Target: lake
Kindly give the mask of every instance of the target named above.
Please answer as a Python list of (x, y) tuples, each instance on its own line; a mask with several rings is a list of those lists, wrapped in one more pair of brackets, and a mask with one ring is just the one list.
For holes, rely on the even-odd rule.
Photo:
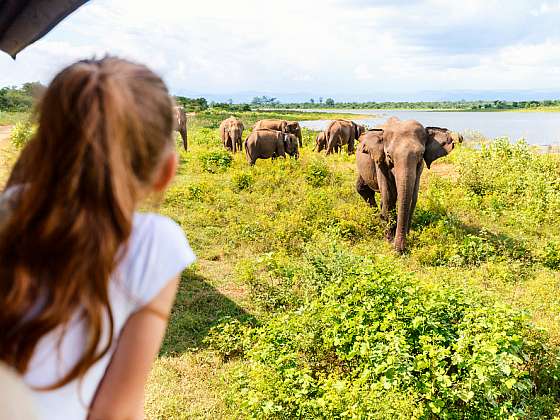
[[(462, 132), (468, 140), (474, 131), (487, 138), (508, 137), (512, 140), (525, 139), (529, 144), (538, 145), (560, 145), (560, 113), (552, 112), (449, 112), (402, 110), (338, 110), (319, 110), (323, 112), (341, 113), (345, 112), (369, 116), (356, 122), (372, 127), (381, 124), (390, 116), (396, 116), (402, 120), (413, 119), (417, 120), (425, 126), (439, 126)], [(329, 121), (325, 120), (301, 121), (300, 126), (315, 130), (323, 130)]]

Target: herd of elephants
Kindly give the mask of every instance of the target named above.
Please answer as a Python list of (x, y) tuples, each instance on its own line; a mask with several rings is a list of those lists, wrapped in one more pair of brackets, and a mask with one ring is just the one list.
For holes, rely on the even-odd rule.
[[(370, 206), (377, 207), (374, 194), (379, 192), (381, 199), (381, 217), (387, 224), (386, 239), (393, 243), (395, 250), (400, 253), (404, 252), (406, 237), (409, 231), (412, 217), (417, 202), (420, 179), (425, 164), (429, 168), (435, 160), (450, 153), (456, 144), (462, 142), (463, 138), (459, 133), (438, 127), (425, 127), (416, 120), (402, 121), (395, 117), (391, 117), (384, 124), (372, 129), (367, 129), (363, 126), (352, 121), (340, 119), (331, 121), (323, 132), (317, 135), (314, 150), (318, 152), (325, 150), (327, 155), (341, 150), (346, 145), (348, 154), (356, 153), (357, 178), (356, 190)], [(220, 125), (220, 136), (225, 148), (234, 153), (245, 149), (246, 158), (250, 165), (254, 165), (256, 160), (289, 156), (297, 158), (302, 144), (301, 128), (298, 122), (273, 119), (258, 120), (246, 140), (242, 141), (244, 126), (241, 120), (232, 116), (224, 120)], [(182, 136), (185, 151), (187, 147), (186, 115), (179, 109), (177, 113), (178, 130)]]

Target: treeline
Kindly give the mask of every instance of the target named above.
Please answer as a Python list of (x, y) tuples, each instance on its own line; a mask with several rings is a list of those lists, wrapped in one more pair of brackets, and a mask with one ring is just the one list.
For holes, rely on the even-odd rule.
[(488, 101), (433, 101), (435, 102), (427, 101), (409, 102), (405, 101), (397, 102), (335, 102), (330, 98), (324, 101), (318, 101), (310, 100), (305, 102), (293, 103), (288, 103), (272, 102), (265, 105), (268, 108), (319, 109), (331, 108), (336, 109), (418, 109), (441, 110), (463, 110), (467, 111), (486, 110), (526, 109), (534, 108), (560, 106), (560, 100), (526, 101), (504, 101), (500, 100)]
[(189, 98), (182, 96), (174, 96), (176, 103), (184, 108), (186, 112), (198, 112), (206, 110), (209, 108), (228, 111), (251, 111), (251, 106), (248, 104), (235, 104), (231, 101), (222, 103), (216, 102), (211, 101), (210, 104), (204, 97), (198, 98)]
[(40, 96), (46, 87), (39, 82), (28, 82), (30, 83), (25, 83), (20, 87), (6, 87), (0, 88), (0, 111), (21, 112), (30, 111), (34, 103), (36, 98)]
[[(488, 101), (459, 101), (379, 102), (372, 101), (366, 102), (337, 102), (331, 98), (310, 99), (305, 102), (282, 103), (277, 98), (264, 96), (255, 98), (249, 103), (234, 104), (232, 100), (225, 102), (208, 102), (206, 98), (189, 98), (182, 96), (175, 96), (175, 101), (188, 112), (200, 112), (210, 108), (227, 111), (249, 111), (262, 108), (285, 109), (399, 109), (458, 110), (470, 111), (491, 110), (524, 109), (551, 107), (560, 107), (560, 100), (526, 101), (504, 101), (500, 100)], [(45, 90), (45, 86), (38, 82), (28, 82), (19, 87), (6, 87), (0, 88), (0, 111), (30, 111), (36, 99)]]

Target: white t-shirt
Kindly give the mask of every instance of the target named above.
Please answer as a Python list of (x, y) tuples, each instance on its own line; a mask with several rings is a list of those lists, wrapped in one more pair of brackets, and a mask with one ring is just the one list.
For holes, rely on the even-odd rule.
[[(127, 253), (110, 279), (110, 300), (114, 321), (114, 339), (112, 349), (99, 361), (91, 367), (82, 379), (75, 380), (63, 387), (50, 391), (33, 391), (40, 420), (72, 420), (87, 419), (88, 408), (116, 347), (116, 342), (129, 316), (154, 298), (164, 287), (167, 283), (196, 259), (181, 228), (169, 218), (155, 214), (145, 213), (138, 213), (134, 216), (132, 233), (129, 241)], [(29, 369), (23, 377), (25, 383), (32, 387), (48, 386), (60, 379), (80, 358), (86, 336), (83, 323), (76, 319), (69, 324), (60, 344), (60, 329), (52, 332), (41, 339), (31, 360)]]

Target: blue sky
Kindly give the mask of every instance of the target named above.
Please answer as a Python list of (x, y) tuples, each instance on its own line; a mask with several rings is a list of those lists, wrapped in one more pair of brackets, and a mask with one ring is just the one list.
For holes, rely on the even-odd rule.
[(340, 100), (355, 98), (368, 99), (422, 98), (448, 92), (462, 92), (499, 94), (506, 91), (541, 92), (560, 92), (560, 0), (522, 1), (469, 0), (462, 2), (446, 0), (325, 0), (321, 1), (301, 0), (209, 0), (193, 2), (176, 0), (147, 1), (143, 0), (93, 0), (64, 21), (47, 36), (20, 54), (15, 62), (6, 55), (0, 56), (0, 85), (12, 85), (34, 80), (48, 82), (59, 69), (79, 58), (112, 53), (146, 63), (162, 75), (175, 94), (241, 99), (255, 94), (269, 94), (283, 98), (331, 96)]

